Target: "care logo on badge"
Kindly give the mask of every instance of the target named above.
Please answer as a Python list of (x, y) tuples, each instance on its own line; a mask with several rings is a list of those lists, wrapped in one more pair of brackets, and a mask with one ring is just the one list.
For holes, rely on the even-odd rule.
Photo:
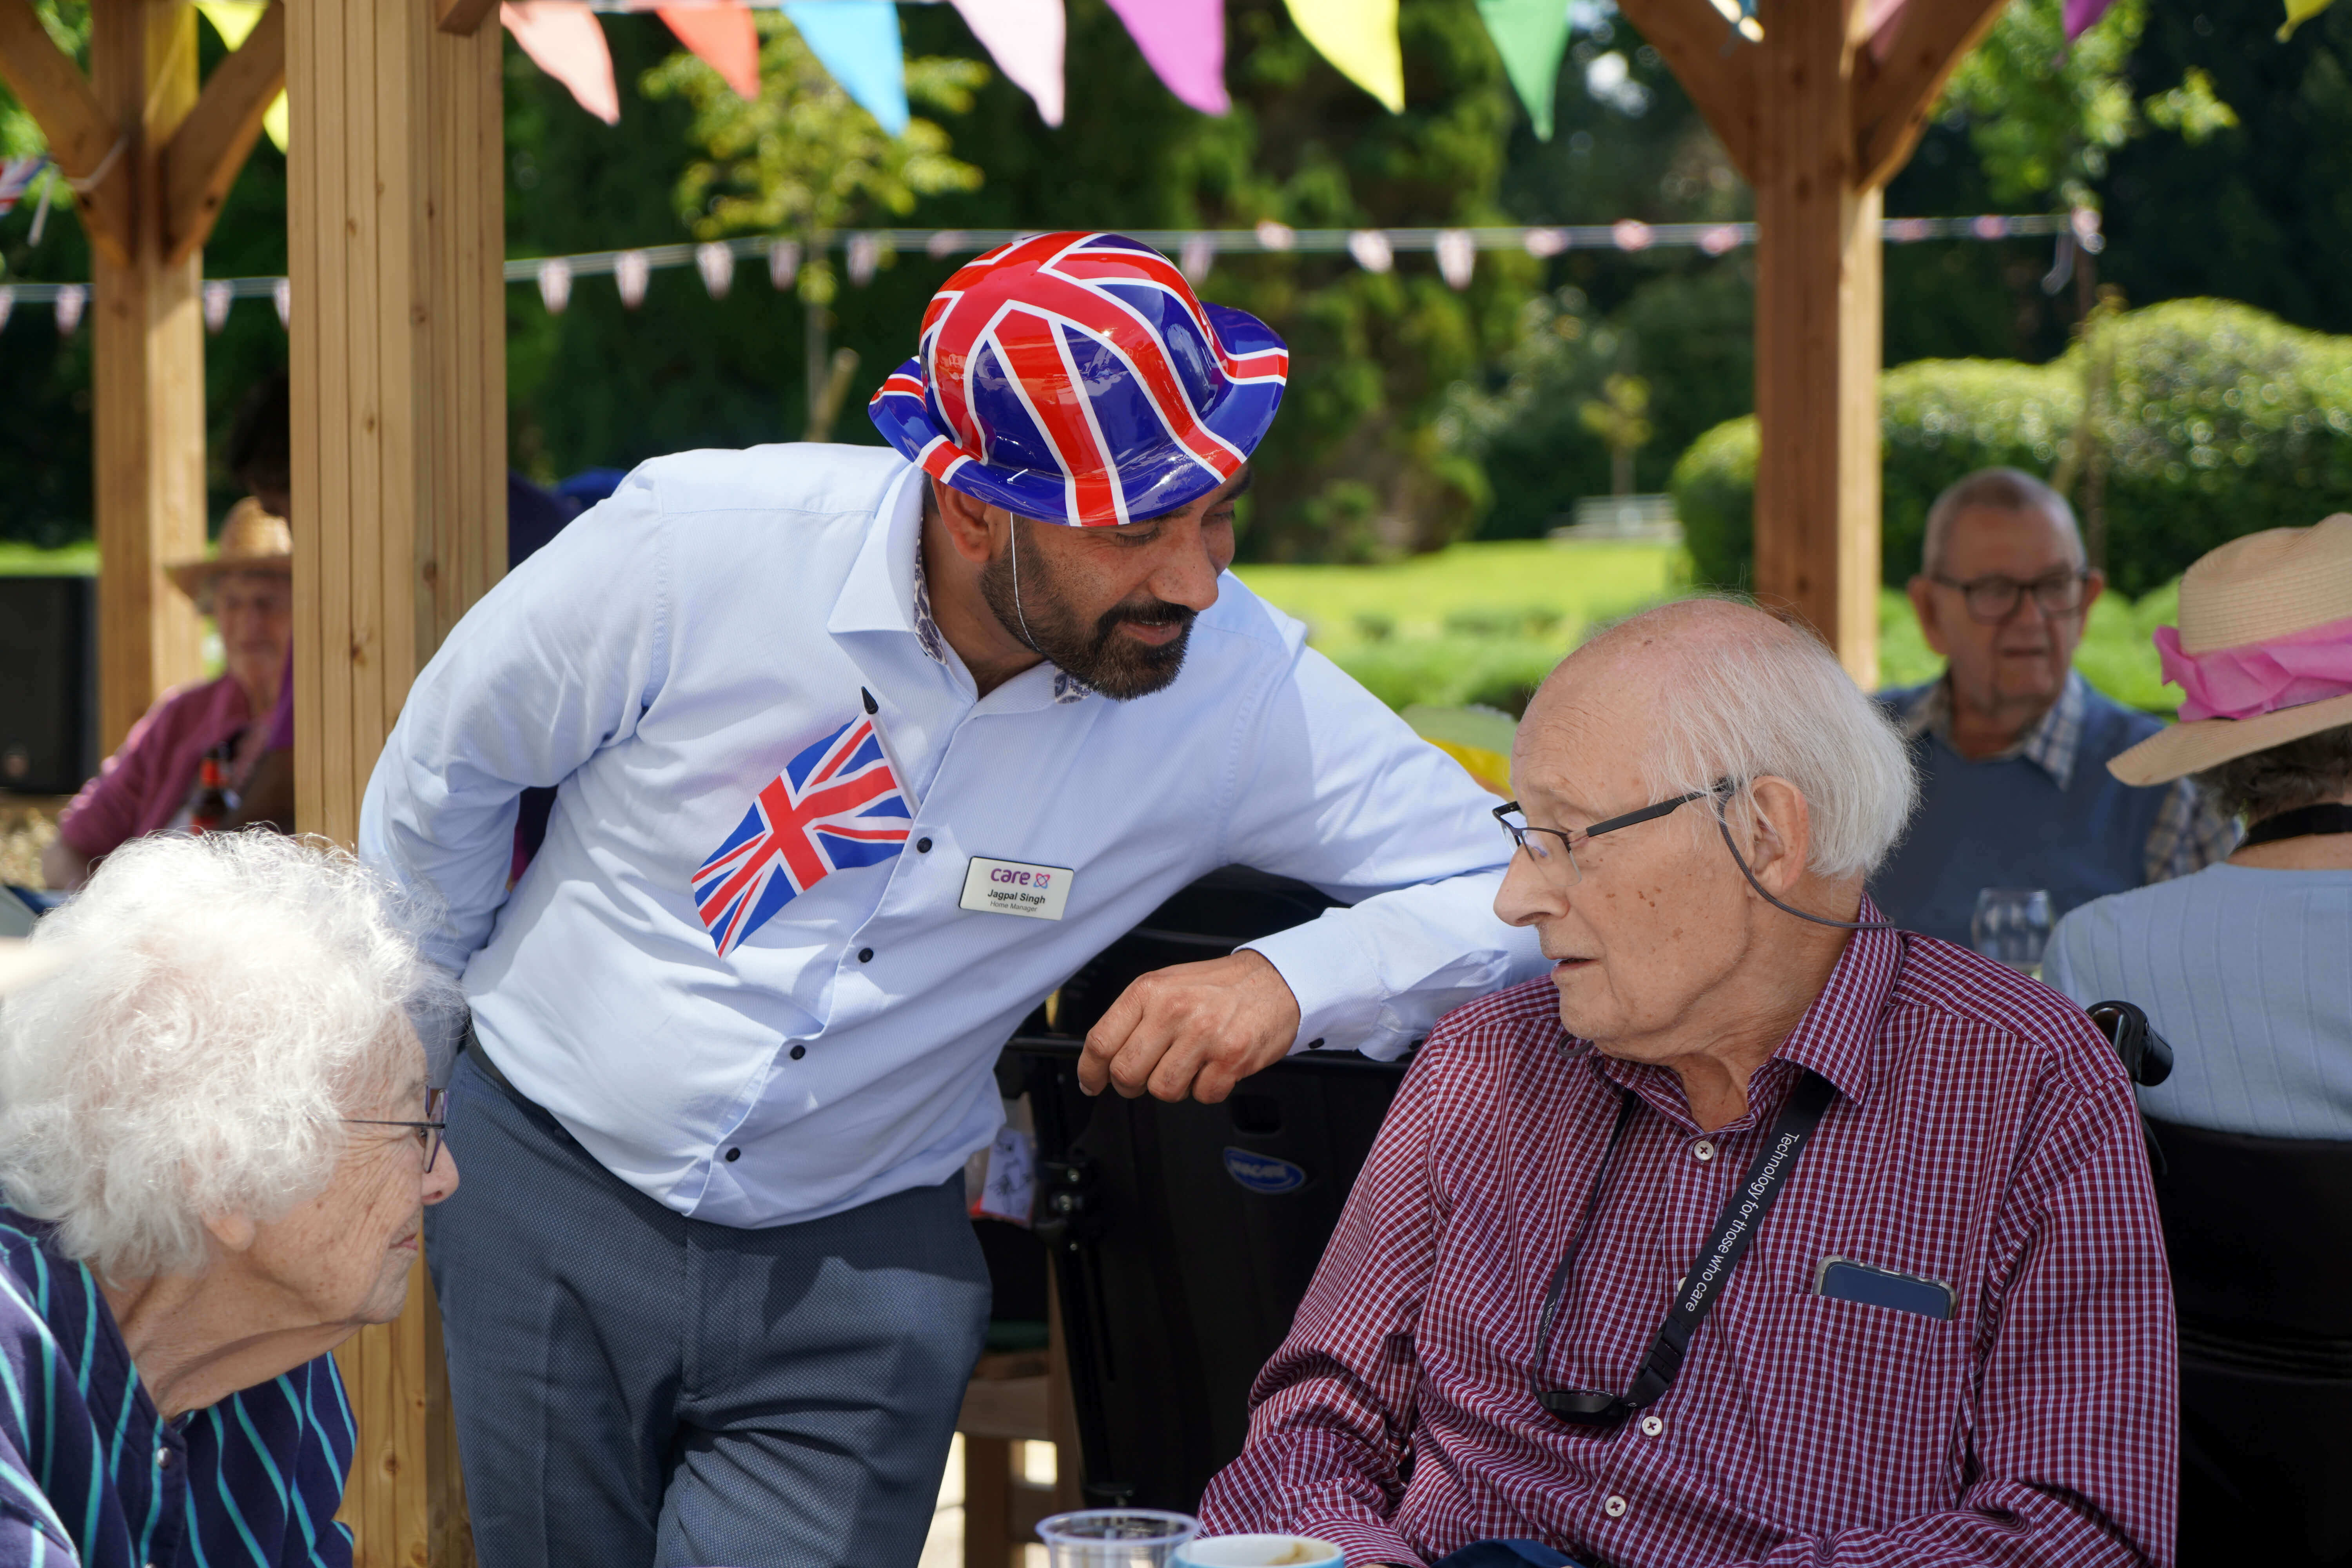
[(1062, 919), (1075, 873), (1068, 868), (979, 858), (971, 860), (960, 904), (963, 910), (1057, 921)]

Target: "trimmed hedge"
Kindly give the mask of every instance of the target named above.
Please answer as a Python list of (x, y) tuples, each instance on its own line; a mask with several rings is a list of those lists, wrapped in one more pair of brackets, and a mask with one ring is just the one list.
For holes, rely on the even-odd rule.
[[(2352, 339), (2294, 329), (2264, 313), (2231, 301), (2188, 299), (2123, 314), (2104, 336), (2116, 357), (2113, 395), (2096, 434), (2109, 447), (2107, 566), (2115, 585), (2135, 598), (2170, 581), (2209, 549), (2242, 533), (2277, 526), (2304, 526), (2352, 506)], [(1882, 379), (1883, 580), (1898, 586), (1916, 570), (1927, 508), (1944, 486), (1973, 468), (2003, 464), (2048, 476), (2066, 455), (2081, 420), (2084, 349), (2079, 344), (2048, 366), (1990, 361), (1922, 361), (1889, 371)], [(1752, 509), (1758, 435), (1752, 416), (1708, 430), (1683, 454), (1670, 480), (1700, 582), (1745, 586), (1752, 578)]]

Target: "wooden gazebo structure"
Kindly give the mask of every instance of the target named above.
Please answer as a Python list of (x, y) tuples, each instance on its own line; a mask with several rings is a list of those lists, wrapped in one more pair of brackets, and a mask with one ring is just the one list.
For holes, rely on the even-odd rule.
[[(302, 827), (351, 843), (365, 779), (417, 669), (503, 569), (506, 458), (500, 40), (490, 0), (273, 0), (262, 24), (199, 89), (191, 0), (95, 0), (89, 76), (56, 50), (26, 0), (0, 0), (0, 74), (42, 125), (93, 244), (101, 736), (111, 748), (163, 688), (197, 671), (197, 626), (186, 602), (166, 588), (162, 563), (200, 550), (205, 537), (200, 247), (281, 82), (290, 90), (289, 215), (299, 816)], [(1990, 25), (2001, 0), (1763, 0), (1760, 44), (1733, 43), (1709, 0), (1620, 0), (1623, 14), (1664, 56), (1755, 190), (1759, 215), (1757, 588), (1821, 627), (1859, 681), (1874, 684), (1879, 536), (1878, 373), (1881, 352), (1881, 190), (1906, 161), (1949, 72)], [(347, 1511), (370, 1567), (471, 1563), (436, 1316), (421, 1268), (401, 1321), (360, 1334), (341, 1353), (362, 1428)]]

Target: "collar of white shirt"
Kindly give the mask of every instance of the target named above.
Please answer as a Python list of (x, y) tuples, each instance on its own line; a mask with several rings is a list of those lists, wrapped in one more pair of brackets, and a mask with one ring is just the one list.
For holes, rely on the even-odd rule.
[[(946, 640), (934, 617), (922, 556), (922, 499), (927, 479), (920, 469), (910, 467), (885, 495), (877, 510), (876, 519), (827, 623), (835, 636), (866, 632), (894, 633), (913, 637), (927, 656), (969, 683), (969, 673)], [(1071, 705), (1095, 694), (1082, 680), (1049, 664), (1051, 701)]]

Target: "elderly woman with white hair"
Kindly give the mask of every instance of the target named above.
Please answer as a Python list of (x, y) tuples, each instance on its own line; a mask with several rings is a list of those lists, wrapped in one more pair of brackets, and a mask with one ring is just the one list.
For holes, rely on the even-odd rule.
[(1698, 600), (1646, 612), (1592, 640), (1552, 673), (1526, 712), (1511, 762), (1518, 800), (1496, 812), (1518, 847), (1496, 904), (1504, 921), (1538, 931), (1553, 973), (1464, 1007), (1439, 1023), (1407, 1075), (1286, 1342), (1256, 1381), (1248, 1445), (1202, 1500), (1213, 1530), (1291, 1532), (1339, 1543), (1351, 1563), (1687, 1568), (1754, 1563), (2170, 1564), (2174, 1525), (2173, 1333), (2166, 1269), (2138, 1122), (2119, 1061), (2081, 1013), (2051, 990), (1956, 945), (1893, 929), (1864, 889), (1903, 830), (1916, 788), (1900, 735), (1816, 639), (1746, 605)]
[(447, 1015), (449, 982), (418, 959), (402, 906), (380, 879), (340, 850), (254, 833), (139, 839), (110, 855), (82, 894), (43, 921), (26, 952), (63, 954), (62, 967), (0, 1002), (0, 1564), (72, 1563), (94, 1568), (351, 1563), (352, 1538), (334, 1520), (356, 1441), (330, 1351), (362, 1325), (398, 1315), (418, 1251), (423, 1210), (457, 1186), (415, 1020)]

